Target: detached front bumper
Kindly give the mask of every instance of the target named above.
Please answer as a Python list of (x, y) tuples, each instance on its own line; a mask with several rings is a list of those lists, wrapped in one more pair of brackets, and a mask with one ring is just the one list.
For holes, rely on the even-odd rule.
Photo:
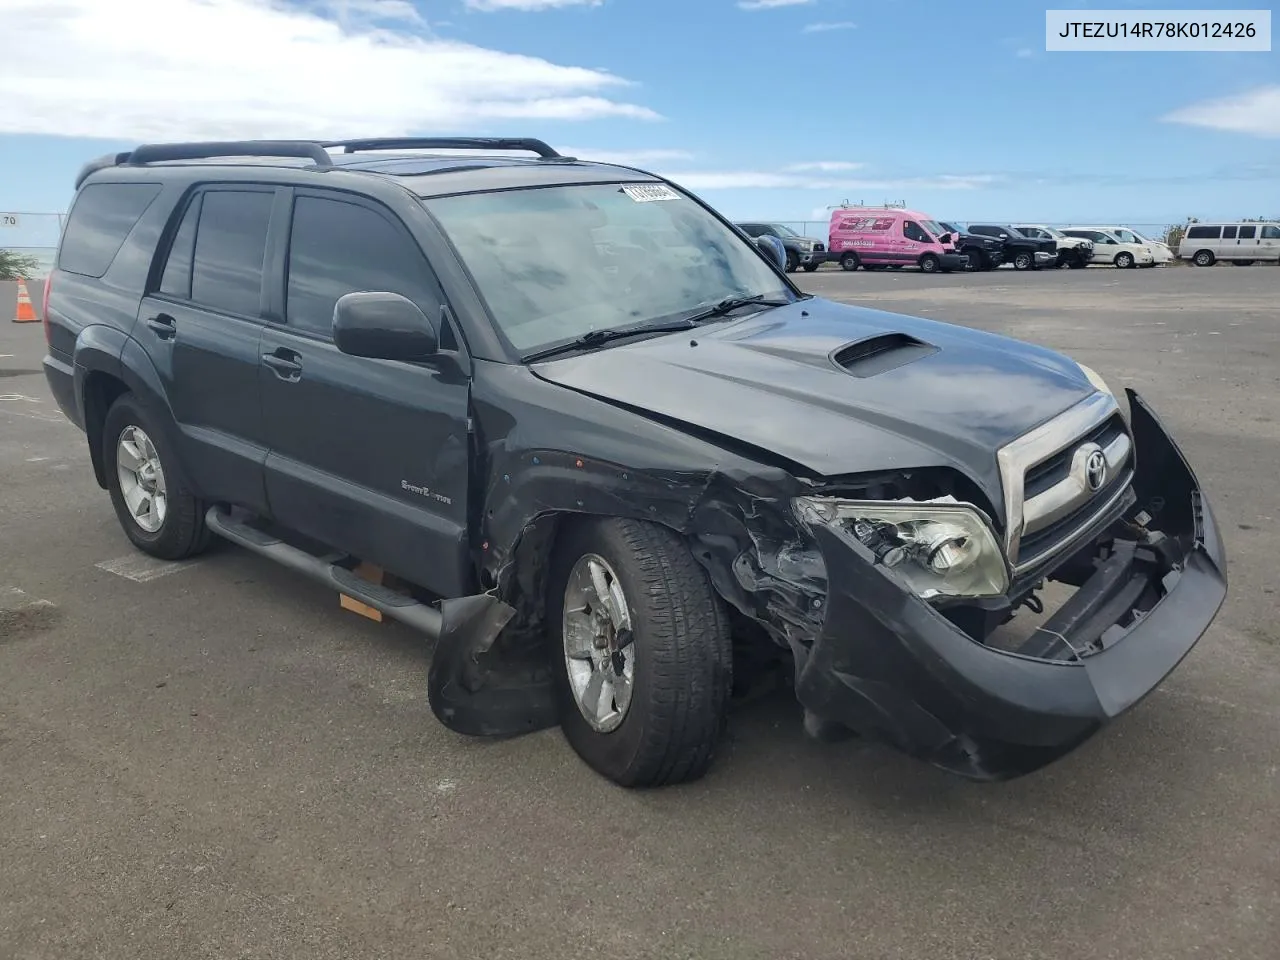
[(968, 265), (968, 259), (967, 255), (958, 253), (943, 253), (937, 256), (942, 270), (965, 270)]
[[(1153, 690), (1183, 660), (1217, 615), (1227, 593), (1225, 554), (1213, 513), (1188, 463), (1154, 415), (1136, 394), (1129, 392), (1138, 469), (1132, 485), (1138, 498), (1127, 519), (1149, 514), (1148, 530), (1160, 530), (1168, 539), (1156, 547), (1118, 539), (1113, 553), (1019, 650), (1011, 652), (988, 646), (961, 630), (934, 607), (909, 592), (853, 536), (827, 525), (813, 528), (826, 563), (828, 586), (824, 627), (813, 645), (796, 653), (796, 693), (802, 705), (815, 716), (885, 740), (907, 752), (956, 773), (976, 779), (1003, 779), (1031, 772), (1069, 752)], [(1098, 546), (1112, 537), (1106, 532), (1092, 541)]]
[(1036, 251), (1034, 255), (1036, 267), (1043, 267), (1058, 263), (1058, 252)]

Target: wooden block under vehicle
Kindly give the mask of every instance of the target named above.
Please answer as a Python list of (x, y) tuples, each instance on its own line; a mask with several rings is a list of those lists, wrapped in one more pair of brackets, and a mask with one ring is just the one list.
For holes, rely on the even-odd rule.
[[(376, 622), (383, 622), (383, 616), (382, 612), (361, 602), (345, 594), (340, 594), (340, 606), (344, 609), (351, 611)], [(384, 572), (380, 567), (362, 562), (354, 569), (354, 573), (362, 579), (374, 584), (382, 585), (384, 580)]]

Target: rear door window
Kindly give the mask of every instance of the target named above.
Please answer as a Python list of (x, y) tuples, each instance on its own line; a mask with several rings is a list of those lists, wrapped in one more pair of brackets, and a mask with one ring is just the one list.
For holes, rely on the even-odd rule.
[(1256, 239), (1256, 227), (1252, 225), (1247, 226), (1239, 226), (1238, 239)]
[(65, 229), (58, 256), (58, 268), (72, 273), (97, 278), (105, 274), (128, 236), (144, 213), (161, 191), (160, 184), (128, 183), (103, 183), (85, 186), (76, 198)]
[(327, 337), (331, 336), (334, 310), (338, 298), (353, 292), (392, 292), (412, 300), (429, 317), (438, 312), (443, 301), (435, 277), (416, 242), (404, 227), (381, 210), (344, 200), (303, 194), (295, 200), (289, 247), (286, 321), (289, 326)]
[(1222, 239), (1236, 239), (1237, 235), (1237, 228), (1234, 226), (1228, 226), (1223, 228)]
[(211, 190), (203, 195), (195, 242), (191, 289), (191, 299), (195, 302), (222, 312), (254, 318), (259, 317), (268, 228), (274, 199), (274, 191)]
[(200, 196), (195, 196), (187, 207), (169, 250), (159, 289), (162, 294), (185, 300), (190, 298), (191, 288), (192, 263), (197, 222), (200, 209)]

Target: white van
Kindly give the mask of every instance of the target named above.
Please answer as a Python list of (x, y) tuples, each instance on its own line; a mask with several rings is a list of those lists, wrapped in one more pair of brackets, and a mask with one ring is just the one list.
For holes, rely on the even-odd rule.
[(1148, 247), (1151, 251), (1156, 265), (1163, 265), (1171, 262), (1176, 259), (1175, 254), (1163, 241), (1150, 238), (1137, 231), (1122, 225), (1090, 224), (1073, 224), (1070, 229), (1103, 231), (1115, 237), (1122, 242)]
[(1148, 244), (1124, 241), (1109, 231), (1098, 229), (1073, 227), (1062, 230), (1067, 236), (1083, 238), (1093, 242), (1093, 251), (1092, 264), (1112, 264), (1120, 268), (1151, 267), (1155, 265), (1155, 255)]
[(1211, 266), (1218, 260), (1225, 260), (1244, 266), (1259, 261), (1280, 261), (1280, 223), (1238, 223), (1225, 224), (1190, 223), (1179, 245), (1178, 257), (1199, 266)]

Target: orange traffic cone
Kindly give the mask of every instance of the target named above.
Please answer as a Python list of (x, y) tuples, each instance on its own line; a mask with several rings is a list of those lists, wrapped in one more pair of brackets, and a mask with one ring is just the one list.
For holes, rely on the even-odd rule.
[(38, 320), (24, 280), (19, 278), (18, 283), (16, 314), (12, 322), (18, 323), (29, 322), (38, 322)]

